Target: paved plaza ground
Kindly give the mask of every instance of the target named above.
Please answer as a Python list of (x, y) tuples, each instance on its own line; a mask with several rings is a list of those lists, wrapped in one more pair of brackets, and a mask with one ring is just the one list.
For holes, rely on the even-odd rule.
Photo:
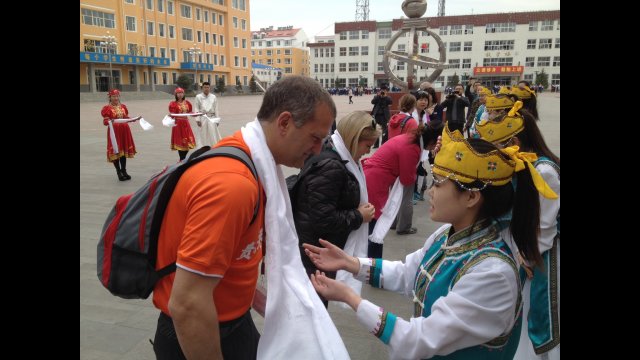
[[(134, 159), (127, 160), (127, 170), (133, 180), (122, 182), (118, 181), (113, 165), (106, 161), (106, 128), (102, 123), (100, 110), (107, 102), (105, 93), (105, 102), (85, 102), (80, 105), (80, 359), (87, 360), (133, 359), (138, 360), (155, 359), (149, 339), (154, 337), (158, 313), (152, 304), (151, 297), (146, 300), (126, 300), (111, 295), (98, 281), (96, 273), (96, 247), (105, 218), (119, 196), (134, 191), (144, 184), (151, 175), (166, 165), (178, 161), (178, 153), (169, 149), (170, 129), (162, 126), (161, 121), (168, 111), (168, 105), (174, 96), (167, 94), (166, 100), (142, 100), (128, 101), (125, 94), (121, 100), (128, 107), (131, 116), (141, 115), (156, 127), (152, 130), (144, 132), (137, 124), (131, 126), (138, 153)], [(352, 309), (343, 309), (332, 303), (329, 307), (329, 311), (353, 360), (376, 360), (388, 359), (388, 353), (384, 344), (361, 327)], [(426, 238), (442, 224), (429, 220), (427, 210), (428, 201), (420, 201), (415, 205), (413, 226), (418, 228), (418, 234), (401, 236), (391, 230), (385, 241), (384, 254), (385, 259), (398, 260), (422, 246)], [(254, 118), (262, 101), (262, 95), (218, 97), (222, 119), (220, 130), (223, 136), (229, 135)], [(541, 120), (538, 124), (548, 144), (553, 152), (560, 156), (560, 94), (546, 92), (539, 95), (538, 107)], [(406, 319), (412, 315), (412, 302), (400, 295), (364, 286), (362, 296)], [(333, 96), (338, 110), (338, 120), (350, 112), (356, 110), (370, 110), (372, 96), (354, 97), (354, 104), (348, 104), (348, 96)], [(254, 312), (253, 317), (261, 332), (264, 320)], [(296, 173), (296, 169), (286, 168), (285, 175)], [(192, 120), (192, 128), (198, 128)]]

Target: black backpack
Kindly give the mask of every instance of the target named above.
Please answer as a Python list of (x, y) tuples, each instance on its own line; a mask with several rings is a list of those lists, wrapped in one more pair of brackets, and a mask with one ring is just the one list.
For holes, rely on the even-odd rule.
[[(176, 270), (175, 262), (157, 271), (155, 269), (159, 234), (166, 208), (179, 179), (188, 168), (208, 158), (219, 156), (234, 158), (247, 166), (259, 182), (256, 169), (250, 157), (241, 149), (230, 146), (223, 146), (212, 149), (207, 145), (195, 151), (187, 160), (166, 167), (158, 173), (152, 176), (148, 182), (134, 193), (121, 196), (117, 201), (105, 221), (97, 248), (97, 274), (100, 281), (113, 295), (128, 299), (146, 299), (154, 289), (156, 281)], [(255, 206), (251, 223), (257, 218), (260, 202), (260, 192), (258, 192), (258, 201)]]

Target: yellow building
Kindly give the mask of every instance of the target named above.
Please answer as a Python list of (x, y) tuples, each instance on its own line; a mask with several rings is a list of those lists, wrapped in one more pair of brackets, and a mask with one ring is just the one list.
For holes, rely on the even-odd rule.
[(106, 92), (110, 86), (126, 91), (160, 91), (173, 92), (178, 76), (186, 74), (201, 83), (208, 80), (213, 86), (221, 77), (227, 86), (243, 85), (248, 87), (251, 76), (250, 29), (250, 13), (249, 0), (80, 0), (80, 92)]
[(275, 31), (271, 25), (269, 28), (263, 28), (258, 31), (253, 31), (251, 39), (251, 53), (253, 62), (260, 64), (267, 65), (283, 69), (283, 76), (292, 75), (298, 75), (309, 76), (309, 54), (307, 46), (307, 37), (302, 29), (295, 29), (291, 26), (279, 27)]

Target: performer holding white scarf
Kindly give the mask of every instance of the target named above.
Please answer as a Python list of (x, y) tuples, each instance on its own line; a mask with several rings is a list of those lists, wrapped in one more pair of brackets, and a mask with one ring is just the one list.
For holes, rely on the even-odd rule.
[(336, 328), (315, 291), (303, 268), (298, 248), (298, 239), (295, 229), (288, 192), (282, 169), (276, 162), (270, 150), (262, 127), (258, 118), (241, 129), (243, 137), (251, 151), (251, 155), (267, 197), (265, 217), (268, 293), (263, 333), (258, 348), (258, 359), (278, 359), (282, 358), (303, 359), (348, 359), (349, 355)]

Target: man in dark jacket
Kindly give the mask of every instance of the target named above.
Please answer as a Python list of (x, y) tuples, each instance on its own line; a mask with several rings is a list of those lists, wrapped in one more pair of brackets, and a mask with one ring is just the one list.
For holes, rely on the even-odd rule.
[(446, 108), (446, 120), (451, 131), (458, 129), (462, 133), (464, 125), (466, 120), (465, 115), (465, 107), (469, 107), (470, 103), (468, 99), (462, 95), (464, 89), (462, 85), (459, 84), (455, 86), (454, 92), (450, 95), (448, 95), (445, 101), (440, 104)]
[[(382, 145), (388, 140), (388, 122), (390, 119), (390, 112), (389, 107), (393, 102), (391, 98), (387, 94), (387, 87), (383, 86), (378, 94), (374, 96), (371, 102), (374, 106), (372, 112), (372, 116), (374, 116), (376, 123), (380, 125), (382, 129)], [(379, 147), (378, 140), (374, 146), (374, 148)]]

